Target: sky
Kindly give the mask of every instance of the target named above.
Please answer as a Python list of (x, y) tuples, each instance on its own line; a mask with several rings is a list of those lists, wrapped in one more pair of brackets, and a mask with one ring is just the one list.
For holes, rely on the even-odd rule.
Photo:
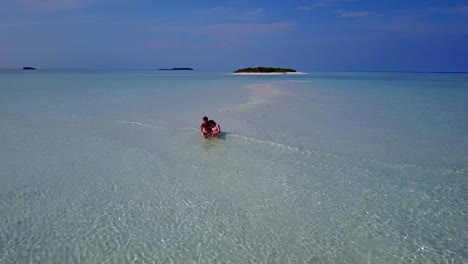
[(312, 1), (222, 0), (163, 1), (151, 0), (0, 0), (0, 68), (9, 69), (30, 66), (45, 69), (124, 69), (147, 70), (171, 67), (191, 67), (197, 70), (231, 70), (252, 66), (286, 67), (306, 71), (468, 71), (468, 1), (400, 0), (385, 1), (369, 0), (316, 0)]

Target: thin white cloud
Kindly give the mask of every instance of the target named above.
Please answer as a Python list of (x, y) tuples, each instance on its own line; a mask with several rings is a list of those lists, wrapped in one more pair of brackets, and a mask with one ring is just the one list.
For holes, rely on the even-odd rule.
[(312, 6), (318, 7), (322, 6), (326, 6), (333, 3), (338, 2), (340, 2), (340, 0), (322, 0), (315, 2)]
[(215, 7), (210, 9), (211, 12), (216, 13), (225, 13), (231, 11), (233, 8), (229, 6), (218, 6), (220, 7)]
[(350, 12), (341, 10), (337, 10), (339, 11), (336, 11), (338, 17), (345, 18), (358, 18), (372, 16), (377, 14), (375, 12), (367, 11), (358, 11)]
[(295, 9), (299, 11), (305, 11), (307, 12), (318, 8), (327, 6), (335, 3), (344, 2), (354, 2), (358, 0), (320, 0), (310, 5), (304, 6), (297, 6)]
[(31, 26), (45, 24), (45, 22), (43, 21), (37, 21), (34, 20), (30, 21), (20, 21), (4, 22), (0, 22), (0, 29), (21, 27), (26, 26)]
[(190, 34), (207, 37), (223, 37), (242, 36), (253, 35), (262, 33), (266, 34), (283, 32), (295, 26), (297, 22), (289, 21), (279, 21), (281, 22), (263, 23), (229, 23), (211, 24), (199, 26), (183, 25), (174, 26), (172, 25), (162, 25), (139, 28), (135, 29), (138, 31), (153, 31), (161, 33), (178, 34)]
[[(217, 47), (222, 47), (226, 48), (231, 47), (237, 47), (248, 41), (254, 40), (259, 37), (277, 35), (283, 34), (292, 28), (296, 26), (296, 22), (292, 21), (279, 21), (281, 22), (263, 23), (231, 23), (211, 24), (199, 26), (185, 25), (161, 25), (135, 29), (138, 31), (149, 31), (158, 32), (158, 35), (169, 34), (171, 38), (177, 39), (180, 36), (185, 36), (188, 34), (203, 38), (207, 43), (211, 43)], [(160, 48), (170, 47), (170, 45), (166, 46), (166, 42), (160, 43), (157, 42), (153, 44), (149, 43), (146, 47), (156, 47)]]
[(172, 41), (153, 41), (144, 43), (145, 48), (156, 49), (162, 49), (176, 46), (176, 43)]
[(77, 9), (84, 8), (102, 1), (104, 0), (16, 0), (18, 4), (24, 8), (28, 11), (41, 11), (46, 12), (59, 11)]
[(210, 39), (214, 40), (217, 46), (221, 46), (226, 48), (230, 47), (232, 48), (240, 46), (247, 41), (255, 40), (257, 37), (261, 37), (269, 35), (274, 35), (283, 34), (295, 26), (296, 22), (286, 21), (281, 22), (265, 23), (258, 24), (250, 23), (242, 23), (214, 24), (199, 28), (199, 33), (206, 36)]
[[(401, 35), (402, 36), (433, 36), (467, 34), (468, 32), (468, 25), (466, 21), (465, 22), (451, 23), (450, 26), (437, 20), (434, 20), (430, 18), (432, 12), (440, 13), (455, 12), (455, 9), (447, 8), (444, 9), (430, 10), (426, 8), (424, 9), (404, 10), (392, 11), (370, 15), (364, 20), (357, 20), (361, 22), (351, 24), (354, 26), (358, 27), (362, 30), (370, 30), (385, 36)], [(460, 12), (458, 9), (456, 13)]]
[(236, 17), (235, 18), (235, 19), (244, 20), (253, 20), (261, 18), (264, 16), (265, 16), (265, 11), (263, 8), (259, 8), (257, 9), (248, 11)]
[(299, 6), (295, 8), (297, 9), (295, 10), (304, 11), (311, 11), (313, 8), (310, 6)]
[(107, 23), (111, 22), (113, 23), (117, 23), (118, 20), (112, 18), (112, 17), (106, 16), (102, 16), (82, 15), (75, 15), (64, 21), (64, 22), (77, 23), (75, 24), (86, 23), (101, 23), (105, 22)]
[(378, 32), (384, 35), (392, 35), (396, 34), (404, 36), (427, 36), (459, 34), (468, 34), (468, 24), (456, 24), (449, 27), (445, 25), (439, 24), (423, 21), (401, 21), (398, 19), (394, 20), (376, 21), (368, 22), (361, 27)]
[(276, 33), (281, 32), (295, 26), (296, 24), (295, 22), (287, 21), (281, 21), (283, 22), (263, 23), (258, 24), (248, 23), (241, 23), (219, 24), (215, 24), (209, 25), (205, 27), (200, 28), (200, 32), (202, 32), (208, 35), (215, 36), (224, 35), (228, 36), (233, 35), (248, 35), (262, 33)]
[(459, 15), (468, 16), (468, 5), (464, 6), (458, 6), (439, 8), (441, 7), (430, 7), (426, 9), (432, 12), (442, 13), (459, 14)]
[(234, 5), (239, 5), (244, 3), (248, 1), (246, 0), (233, 0), (229, 2), (229, 4)]

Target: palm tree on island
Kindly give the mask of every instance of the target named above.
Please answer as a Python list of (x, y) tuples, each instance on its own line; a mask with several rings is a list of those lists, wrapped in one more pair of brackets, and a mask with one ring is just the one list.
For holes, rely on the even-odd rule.
[(248, 68), (239, 69), (233, 73), (280, 73), (295, 72), (297, 71), (293, 69), (283, 68), (263, 67), (259, 67), (253, 68), (250, 67)]

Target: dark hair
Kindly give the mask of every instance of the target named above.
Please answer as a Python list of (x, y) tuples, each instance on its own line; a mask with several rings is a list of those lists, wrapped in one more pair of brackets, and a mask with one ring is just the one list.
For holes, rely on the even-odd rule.
[(203, 121), (208, 121), (208, 117), (206, 116), (204, 116), (203, 119)]

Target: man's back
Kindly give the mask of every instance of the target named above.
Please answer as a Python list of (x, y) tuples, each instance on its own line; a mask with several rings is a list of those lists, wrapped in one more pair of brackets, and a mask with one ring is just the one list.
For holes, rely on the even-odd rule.
[(204, 129), (206, 132), (211, 132), (212, 124), (211, 126), (210, 122), (203, 122), (202, 124), (201, 122), (200, 128), (203, 132)]

